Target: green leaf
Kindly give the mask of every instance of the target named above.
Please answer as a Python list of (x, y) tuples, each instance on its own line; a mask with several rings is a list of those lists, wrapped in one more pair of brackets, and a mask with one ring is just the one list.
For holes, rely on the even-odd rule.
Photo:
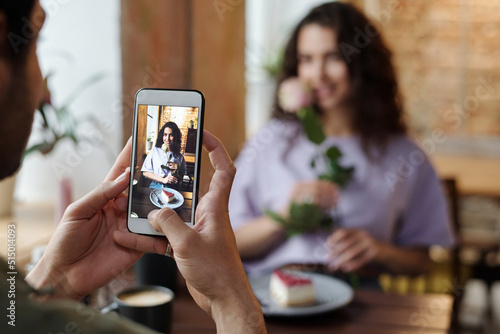
[(47, 142), (43, 142), (43, 143), (36, 144), (31, 146), (24, 151), (23, 155), (23, 159), (28, 155), (33, 152), (38, 151), (42, 153), (42, 154), (46, 154), (52, 151), (55, 145)]
[(318, 176), (319, 181), (320, 180), (327, 181), (334, 183), (335, 183), (333, 178), (332, 175), (331, 175), (327, 173), (324, 173)]
[(276, 78), (277, 79), (281, 71), (284, 57), (284, 50), (279, 50), (278, 52), (267, 56), (264, 62), (263, 67), (264, 71), (272, 78)]
[(326, 214), (321, 208), (313, 204), (307, 203), (299, 203), (293, 202), (290, 206), (289, 215), (286, 219), (273, 212), (268, 210), (264, 211), (266, 215), (283, 225), (286, 233), (289, 237), (294, 235), (307, 233), (320, 230), (330, 230), (333, 222), (331, 217)]
[[(61, 139), (68, 138), (76, 145), (83, 139), (76, 135), (76, 131), (78, 127), (82, 122), (76, 119), (72, 114), (68, 106), (75, 99), (81, 94), (83, 90), (89, 87), (93, 84), (101, 80), (107, 76), (105, 73), (99, 73), (90, 77), (80, 84), (66, 100), (60, 108), (56, 108), (55, 106), (42, 103), (39, 105), (38, 110), (40, 113), (43, 121), (42, 125), (45, 138), (51, 137), (51, 139), (28, 148), (23, 154), (23, 158), (34, 151), (39, 151), (43, 154), (48, 154)], [(96, 129), (99, 123), (95, 122)]]
[(72, 129), (69, 130), (63, 134), (61, 139), (64, 138), (68, 138), (72, 140), (75, 145), (79, 143), (79, 141), (75, 134), (74, 133)]
[(278, 222), (284, 224), (286, 224), (286, 220), (278, 214), (270, 210), (265, 210), (264, 213), (265, 215)]
[(66, 120), (69, 117), (71, 117), (69, 109), (65, 106), (62, 106), (64, 107), (56, 108), (54, 110), (58, 120), (59, 121), (61, 122)]
[(339, 160), (342, 156), (341, 151), (337, 147), (333, 146), (326, 151), (325, 155), (328, 162), (327, 166), (328, 170), (324, 173), (319, 176), (319, 179), (329, 181), (338, 185), (343, 188), (347, 185), (352, 178), (354, 171), (354, 167), (350, 166), (348, 167), (344, 167), (339, 164)]
[(325, 136), (321, 122), (318, 116), (312, 107), (307, 107), (300, 110), (297, 114), (303, 125), (304, 132), (309, 140), (317, 145), (321, 144), (325, 140), (326, 136)]
[(325, 154), (328, 159), (330, 159), (330, 161), (335, 161), (339, 159), (342, 155), (341, 151), (336, 146), (332, 146), (327, 150)]
[(351, 285), (355, 290), (360, 288), (361, 284), (359, 275), (355, 272), (349, 272), (348, 274), (349, 280)]

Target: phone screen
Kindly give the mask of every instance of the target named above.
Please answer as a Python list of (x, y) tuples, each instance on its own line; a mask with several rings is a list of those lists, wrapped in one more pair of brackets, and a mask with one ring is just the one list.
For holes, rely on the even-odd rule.
[[(129, 193), (129, 220), (136, 224), (148, 224), (146, 219), (149, 212), (155, 209), (166, 207), (172, 208), (185, 223), (193, 223), (197, 196), (197, 185), (199, 141), (201, 137), (198, 132), (199, 127), (200, 107), (194, 106), (185, 106), (137, 104), (136, 108), (135, 133), (131, 172), (132, 181)], [(130, 231), (135, 232), (128, 223)]]

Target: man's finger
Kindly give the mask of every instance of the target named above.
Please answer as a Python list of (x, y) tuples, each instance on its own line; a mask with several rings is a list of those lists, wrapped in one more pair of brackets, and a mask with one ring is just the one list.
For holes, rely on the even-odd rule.
[(128, 187), (129, 182), (129, 171), (127, 170), (117, 177), (115, 181), (110, 181), (104, 182), (81, 199), (71, 204), (66, 213), (70, 216), (66, 218), (70, 220), (75, 219), (86, 219), (92, 217), (110, 201), (118, 196)]
[(209, 154), (210, 159), (212, 165), (216, 171), (226, 171), (230, 173), (235, 172), (235, 168), (227, 152), (222, 144), (219, 139), (206, 130), (204, 130), (203, 145)]
[(215, 170), (215, 171), (210, 184), (209, 192), (213, 192), (214, 196), (225, 202), (228, 200), (236, 169), (227, 152), (219, 139), (218, 139), (209, 132), (205, 130), (204, 132), (203, 145), (208, 152), (211, 163)]
[(124, 195), (119, 195), (114, 201), (114, 202), (116, 209), (122, 212), (126, 212), (128, 203), (128, 196)]
[(114, 240), (119, 244), (124, 247), (142, 252), (147, 252), (159, 254), (164, 256), (166, 249), (168, 242), (166, 238), (156, 237), (152, 237), (134, 234), (129, 232), (122, 231), (116, 230), (118, 231), (114, 231), (113, 236)]
[(162, 232), (166, 236), (175, 252), (179, 252), (177, 248), (181, 245), (188, 245), (191, 243), (185, 241), (185, 238), (190, 238), (197, 233), (187, 226), (173, 210), (168, 208), (164, 208), (148, 215), (148, 219), (152, 226), (158, 231)]
[(132, 143), (132, 138), (130, 137), (127, 143), (121, 152), (118, 156), (113, 166), (110, 170), (104, 181), (108, 181), (113, 180), (126, 170), (126, 168), (130, 166), (130, 162)]

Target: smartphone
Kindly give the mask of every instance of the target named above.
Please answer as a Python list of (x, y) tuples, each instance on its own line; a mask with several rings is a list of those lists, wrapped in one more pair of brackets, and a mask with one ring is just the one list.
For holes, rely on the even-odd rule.
[(130, 232), (145, 235), (164, 235), (154, 229), (147, 220), (147, 216), (152, 210), (168, 207), (174, 210), (185, 223), (192, 227), (194, 223), (195, 212), (198, 200), (199, 177), (201, 157), (204, 113), (204, 96), (200, 91), (192, 90), (153, 89), (145, 88), (138, 91), (135, 97), (129, 194), (127, 213), (127, 226)]

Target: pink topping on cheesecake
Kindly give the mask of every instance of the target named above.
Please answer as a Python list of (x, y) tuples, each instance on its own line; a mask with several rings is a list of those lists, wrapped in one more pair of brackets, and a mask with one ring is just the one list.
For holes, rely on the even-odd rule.
[(277, 269), (273, 271), (273, 274), (277, 275), (283, 282), (286, 286), (290, 287), (293, 286), (308, 285), (313, 284), (311, 280), (307, 278), (297, 276), (283, 271), (278, 269)]
[(174, 196), (174, 194), (166, 191), (164, 190), (162, 190), (163, 194), (168, 198), (169, 198), (173, 196)]

